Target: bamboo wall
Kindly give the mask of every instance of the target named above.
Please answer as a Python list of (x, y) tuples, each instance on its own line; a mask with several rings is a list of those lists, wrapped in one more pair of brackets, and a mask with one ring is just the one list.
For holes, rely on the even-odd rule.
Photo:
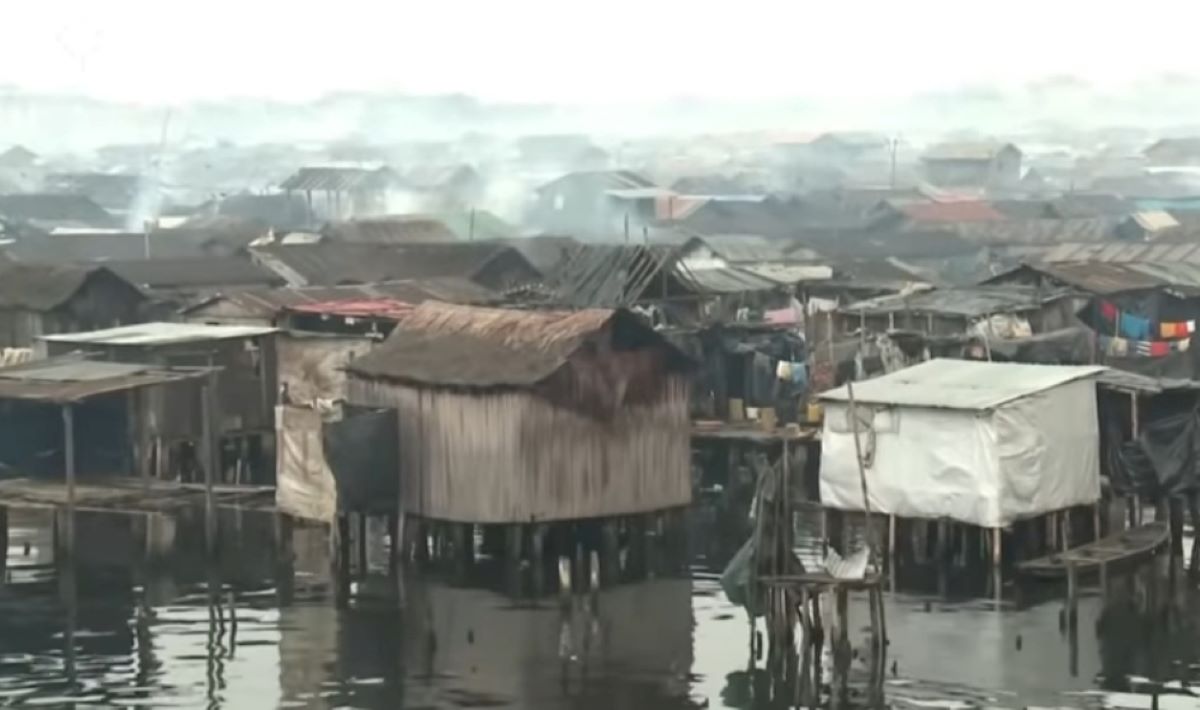
[(414, 387), (398, 383), (350, 378), (347, 399), (355, 405), (397, 408), (400, 473), (400, 505), (407, 512), (434, 519), (481, 523), (508, 523), (589, 518), (646, 512), (690, 504), (690, 428), (686, 377), (674, 375), (668, 379), (661, 398), (651, 404), (621, 407), (612, 417), (596, 417), (560, 407), (527, 391), (468, 391)]

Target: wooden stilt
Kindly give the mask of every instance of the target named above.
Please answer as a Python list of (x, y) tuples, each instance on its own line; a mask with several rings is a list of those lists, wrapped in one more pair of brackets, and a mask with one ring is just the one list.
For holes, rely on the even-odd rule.
[(897, 526), (896, 519), (896, 515), (888, 515), (888, 574), (894, 577), (896, 572), (896, 530)]
[(72, 404), (65, 404), (62, 408), (62, 414), (64, 430), (64, 462), (67, 492), (66, 501), (66, 516), (64, 522), (63, 548), (69, 556), (73, 556), (75, 536), (74, 532), (76, 503), (76, 458), (74, 424), (74, 409)]
[(619, 578), (620, 569), (619, 558), (620, 553), (618, 529), (618, 522), (614, 519), (608, 519), (601, 523), (601, 547), (602, 583), (607, 584), (615, 583)]
[(335, 556), (334, 561), (335, 583), (335, 601), (340, 607), (348, 604), (350, 589), (351, 541), (351, 531), (349, 513), (338, 513), (335, 525)]
[(388, 567), (390, 575), (395, 575), (398, 571), (399, 565), (402, 558), (403, 542), (403, 523), (400, 514), (396, 512), (390, 512), (387, 516), (389, 543)]
[(835, 675), (833, 692), (837, 699), (836, 707), (846, 708), (848, 700), (848, 679), (851, 656), (851, 649), (848, 634), (849, 629), (848, 608), (848, 594), (844, 587), (839, 587), (835, 590), (836, 604), (837, 630), (836, 647), (834, 655), (834, 668)]
[[(795, 704), (800, 707), (813, 707), (817, 705), (812, 686), (812, 669), (814, 640), (814, 627), (810, 617), (809, 608), (809, 591), (802, 586), (799, 591), (799, 618), (803, 637), (802, 644), (802, 650), (797, 675), (797, 683)], [(816, 663), (820, 663), (820, 656), (818, 652)], [(819, 688), (815, 688), (815, 694), (819, 694)]]
[(364, 512), (356, 515), (357, 523), (355, 538), (357, 557), (356, 565), (357, 567), (357, 574), (361, 577), (366, 577), (368, 573), (368, 515)]
[(517, 524), (512, 524), (507, 526), (505, 531), (506, 537), (507, 562), (511, 564), (519, 564), (523, 559), (523, 529), (521, 525)]
[(1093, 507), (1093, 518), (1092, 523), (1093, 541), (1098, 540), (1102, 537), (1101, 512), (1101, 503), (1097, 502)]
[(992, 556), (995, 596), (997, 600), (1001, 599), (1003, 586), (1002, 569), (1002, 528), (997, 527), (992, 530)]
[(1066, 566), (1067, 568), (1067, 606), (1068, 626), (1074, 626), (1077, 622), (1077, 614), (1078, 588), (1077, 570), (1075, 565), (1068, 561)]
[(8, 508), (4, 506), (0, 506), (0, 588), (6, 584), (7, 579), (6, 575), (7, 571), (7, 553), (9, 542), (8, 513)]

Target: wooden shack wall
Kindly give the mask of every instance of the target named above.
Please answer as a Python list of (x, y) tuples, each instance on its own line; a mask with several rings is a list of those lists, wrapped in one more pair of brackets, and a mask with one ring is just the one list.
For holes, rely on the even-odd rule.
[(685, 505), (691, 502), (688, 388), (686, 377), (672, 374), (663, 389), (663, 397), (654, 404), (621, 408), (612, 418), (597, 418), (563, 408), (525, 391), (493, 391), (477, 393), (422, 387), (350, 377), (347, 400), (356, 405), (397, 408), (400, 473), (400, 504), (405, 511), (430, 518), (462, 522), (503, 523), (574, 519), (639, 513)]

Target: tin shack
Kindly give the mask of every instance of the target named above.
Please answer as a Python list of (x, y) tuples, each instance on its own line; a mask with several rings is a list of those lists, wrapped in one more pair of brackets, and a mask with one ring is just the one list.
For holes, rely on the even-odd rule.
[[(80, 351), (100, 359), (119, 362), (149, 364), (165, 367), (217, 367), (214, 408), (216, 412), (222, 463), (217, 481), (244, 483), (270, 483), (273, 478), (273, 459), (274, 409), (277, 398), (277, 362), (275, 350), (276, 329), (250, 326), (221, 326), (163, 322), (156, 322), (94, 331), (43, 336), (50, 356)], [(165, 423), (189, 410), (188, 403), (162, 398), (152, 406), (160, 428), (171, 428)]]
[(629, 515), (672, 509), (690, 503), (688, 358), (628, 310), (528, 311), (472, 307), (426, 301), (405, 317), (385, 343), (349, 365), (348, 400), (353, 405), (397, 410), (401, 511), (426, 519), (464, 523), (516, 524)]

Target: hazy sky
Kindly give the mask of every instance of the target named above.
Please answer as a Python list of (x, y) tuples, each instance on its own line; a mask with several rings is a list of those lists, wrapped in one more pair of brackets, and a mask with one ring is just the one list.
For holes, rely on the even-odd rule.
[(1194, 0), (973, 0), (750, 0), (702, 2), (675, 0), (611, 0), (584, 2), (557, 0), (341, 0), (313, 3), (278, 0), (106, 0), (42, 0), (8, 9), (4, 42), (0, 42), (0, 82), (38, 90), (79, 91), (102, 97), (153, 102), (244, 95), (298, 100), (337, 90), (391, 90), (422, 93), (462, 92), (500, 100), (618, 101), (695, 96), (736, 98), (815, 95), (849, 98), (899, 94), (985, 82), (1015, 83), (1046, 76), (1072, 74), (1109, 86), (1167, 72), (1200, 76), (1200, 55), (1193, 38), (1200, 7)]

